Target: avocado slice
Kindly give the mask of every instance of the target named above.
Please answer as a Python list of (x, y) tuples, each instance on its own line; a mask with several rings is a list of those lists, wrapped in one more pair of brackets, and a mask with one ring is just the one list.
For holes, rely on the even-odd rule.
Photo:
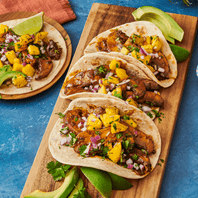
[(78, 181), (79, 175), (77, 167), (75, 167), (69, 171), (66, 175), (65, 179), (61, 187), (54, 191), (50, 192), (45, 192), (38, 190), (37, 190), (30, 194), (25, 196), (24, 198), (55, 198), (53, 197), (59, 198), (63, 198), (67, 197), (74, 187)]
[(107, 172), (109, 175), (111, 179), (112, 185), (112, 189), (115, 190), (125, 190), (130, 188), (134, 186), (128, 181), (122, 177), (112, 173), (108, 172)]
[(18, 75), (23, 75), (21, 76), (25, 77), (27, 76), (23, 73), (18, 71), (8, 71), (6, 72), (0, 76), (0, 87), (2, 85), (5, 80), (12, 78)]
[[(184, 35), (184, 31), (183, 30), (175, 21), (170, 15), (157, 8), (150, 6), (143, 6), (135, 10), (132, 14), (134, 16), (135, 20), (145, 20), (150, 21), (150, 18), (157, 19), (155, 20), (162, 22), (165, 26), (167, 28), (162, 31), (167, 31), (168, 29), (168, 33), (169, 37), (171, 37), (179, 41), (182, 41)], [(153, 19), (152, 23), (154, 21)]]
[(73, 198), (75, 194), (76, 195), (77, 195), (79, 190), (82, 190), (84, 185), (83, 182), (84, 181), (80, 178), (76, 186), (69, 196), (68, 198)]
[(4, 66), (0, 68), (0, 76), (6, 72), (11, 71), (12, 71), (12, 67), (9, 65), (4, 65)]

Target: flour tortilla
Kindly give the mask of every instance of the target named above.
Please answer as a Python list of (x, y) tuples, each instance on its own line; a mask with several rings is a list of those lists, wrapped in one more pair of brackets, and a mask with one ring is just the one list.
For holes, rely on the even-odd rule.
[[(91, 69), (95, 69), (97, 67), (101, 65), (109, 64), (113, 59), (115, 59), (122, 62), (122, 63), (126, 64), (127, 72), (128, 74), (136, 76), (140, 78), (147, 79), (151, 80), (144, 72), (135, 65), (131, 64), (120, 58), (109, 56), (109, 54), (105, 54), (100, 52), (97, 53), (87, 54), (80, 58), (71, 69), (68, 74), (66, 80), (67, 81), (73, 77), (76, 72), (86, 71), (87, 70), (91, 68)], [(81, 97), (96, 97), (111, 98), (123, 101), (122, 99), (117, 98), (117, 97), (106, 94), (95, 93), (91, 92), (85, 92), (77, 93), (70, 95), (65, 95), (64, 92), (64, 84), (63, 86), (60, 93), (60, 97), (73, 100), (73, 99)]]
[[(52, 60), (53, 64), (53, 66), (52, 70), (48, 76), (43, 79), (35, 81), (35, 75), (33, 76), (33, 80), (30, 82), (31, 86), (32, 87), (26, 87), (18, 88), (12, 84), (8, 87), (1, 86), (0, 89), (0, 94), (10, 94), (8, 95), (21, 94), (28, 93), (34, 91), (43, 87), (50, 83), (56, 76), (62, 68), (64, 65), (66, 59), (67, 51), (66, 43), (59, 31), (49, 24), (44, 22), (42, 31), (44, 31), (48, 32), (47, 38), (50, 40), (51, 39), (58, 43), (58, 45), (60, 45), (62, 49), (62, 53), (60, 59), (61, 60)], [(12, 20), (1, 23), (6, 25), (10, 28), (23, 21), (27, 19), (15, 19), (17, 20)]]
[[(50, 152), (55, 159), (64, 164), (68, 164), (78, 166), (82, 166), (91, 167), (99, 169), (113, 173), (127, 178), (134, 179), (139, 179), (145, 177), (146, 175), (141, 176), (136, 174), (129, 169), (120, 166), (107, 159), (103, 159), (99, 157), (90, 157), (84, 158), (75, 152), (73, 148), (65, 146), (60, 146), (60, 141), (63, 137), (60, 136), (60, 131), (62, 128), (62, 119), (59, 118), (51, 132), (48, 143)], [(127, 105), (123, 102), (112, 99), (108, 99), (98, 98), (80, 98), (72, 101), (64, 112), (64, 115), (68, 110), (72, 110), (75, 107), (81, 107), (89, 110), (86, 104), (92, 104), (96, 106), (106, 107), (113, 106), (117, 107), (120, 111), (121, 114), (125, 112), (131, 110), (135, 112), (130, 116), (138, 125), (138, 129), (148, 135), (152, 136), (156, 153), (149, 155), (151, 166), (152, 164), (152, 171), (156, 165), (158, 161), (161, 150), (161, 138), (158, 130), (156, 126), (152, 120), (145, 114), (136, 107)]]
[[(171, 86), (174, 82), (177, 76), (177, 62), (172, 52), (168, 43), (163, 35), (161, 31), (157, 26), (150, 22), (144, 21), (138, 21), (136, 22), (126, 23), (126, 24), (119, 26), (115, 27), (104, 32), (93, 38), (84, 51), (84, 54), (97, 52), (98, 50), (96, 47), (97, 42), (99, 38), (103, 37), (104, 38), (108, 36), (111, 32), (112, 30), (117, 28), (119, 30), (123, 31), (126, 35), (131, 36), (132, 34), (136, 34), (144, 36), (152, 36), (156, 35), (159, 36), (160, 40), (162, 43), (162, 53), (164, 54), (168, 61), (170, 68), (170, 73), (167, 80), (158, 80), (148, 67), (139, 61), (135, 58), (131, 56), (125, 55), (119, 52), (111, 52), (110, 55), (122, 58), (129, 62), (130, 63), (132, 63), (144, 71), (149, 77), (160, 85), (165, 88)], [(106, 54), (105, 52), (102, 53)]]

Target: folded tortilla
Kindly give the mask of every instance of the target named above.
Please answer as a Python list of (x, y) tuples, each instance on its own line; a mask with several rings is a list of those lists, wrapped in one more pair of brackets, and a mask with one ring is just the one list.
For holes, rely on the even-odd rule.
[[(59, 118), (51, 132), (48, 143), (49, 149), (53, 157), (61, 163), (79, 166), (93, 167), (94, 168), (99, 169), (113, 173), (127, 178), (134, 179), (139, 179), (145, 177), (146, 175), (141, 176), (136, 174), (131, 170), (114, 163), (106, 158), (105, 160), (100, 157), (88, 157), (84, 158), (74, 151), (74, 149), (68, 146), (60, 146), (60, 142), (63, 137), (59, 135), (62, 128), (62, 119)], [(79, 98), (81, 99), (76, 99), (71, 102), (68, 107), (64, 112), (64, 115), (68, 111), (73, 109), (75, 107), (81, 107), (89, 110), (87, 104), (91, 104), (96, 106), (100, 106), (104, 108), (111, 106), (117, 107), (121, 114), (131, 110), (133, 113), (130, 117), (137, 123), (138, 129), (148, 135), (152, 136), (156, 153), (149, 155), (151, 166), (152, 164), (152, 171), (155, 167), (158, 161), (161, 150), (161, 139), (160, 134), (156, 126), (152, 120), (145, 114), (136, 107), (127, 105), (123, 102), (112, 99), (105, 99), (105, 103), (103, 98)]]
[[(126, 24), (119, 26), (113, 28), (101, 33), (100, 34), (93, 38), (84, 51), (84, 54), (97, 52), (98, 50), (96, 47), (98, 39), (102, 37), (104, 38), (109, 36), (108, 35), (112, 32), (112, 30), (116, 29), (120, 30), (126, 34), (127, 36), (131, 36), (133, 34), (137, 34), (143, 36), (150, 36), (157, 35), (162, 43), (162, 52), (165, 56), (166, 57), (170, 67), (170, 72), (168, 78), (169, 79), (162, 80), (158, 80), (149, 68), (145, 65), (135, 58), (131, 56), (125, 55), (119, 52), (111, 52), (107, 54), (125, 59), (126, 61), (135, 65), (144, 71), (149, 77), (160, 85), (165, 88), (171, 86), (174, 82), (177, 76), (177, 62), (172, 52), (168, 43), (163, 35), (161, 31), (157, 26), (150, 22), (144, 21), (138, 21), (136, 22), (126, 23)], [(105, 52), (102, 53), (106, 54)]]
[(65, 95), (64, 92), (65, 87), (65, 83), (69, 80), (75, 75), (80, 72), (85, 71), (89, 69), (94, 69), (101, 65), (109, 64), (113, 59), (116, 59), (117, 61), (121, 61), (122, 63), (126, 65), (127, 74), (135, 76), (139, 78), (151, 80), (144, 72), (135, 65), (134, 64), (130, 64), (126, 61), (120, 58), (115, 57), (111, 56), (108, 54), (107, 53), (105, 54), (101, 52), (99, 52), (97, 53), (87, 54), (80, 58), (73, 66), (67, 75), (66, 81), (65, 82), (60, 92), (60, 97), (73, 100), (73, 99), (81, 97), (96, 97), (111, 98), (123, 101), (123, 100), (111, 95), (98, 93), (89, 92), (85, 92), (77, 93), (70, 95)]
[[(59, 60), (52, 60), (53, 64), (53, 67), (51, 71), (48, 76), (40, 80), (35, 80), (35, 76), (33, 76), (33, 80), (28, 84), (31, 84), (31, 87), (26, 87), (18, 88), (12, 84), (7, 87), (0, 87), (0, 94), (10, 94), (8, 95), (21, 94), (28, 93), (39, 89), (45, 86), (51, 82), (56, 76), (62, 68), (64, 65), (66, 59), (67, 53), (67, 49), (65, 41), (60, 32), (48, 23), (44, 22), (43, 27), (43, 31), (49, 32), (48, 33), (47, 37), (50, 41), (50, 39), (54, 40), (54, 42), (58, 42), (58, 46), (59, 44), (62, 49), (62, 53), (61, 56)], [(12, 20), (1, 23), (2, 24), (6, 25), (10, 28), (23, 21), (27, 19), (25, 17), (24, 19), (20, 19)]]

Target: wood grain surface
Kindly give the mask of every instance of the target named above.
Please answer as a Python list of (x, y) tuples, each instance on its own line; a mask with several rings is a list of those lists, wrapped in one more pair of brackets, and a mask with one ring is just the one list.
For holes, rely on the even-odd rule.
[[(187, 74), (189, 64), (191, 56), (185, 61), (178, 64), (178, 77), (173, 85), (169, 88), (160, 90), (163, 98), (165, 99), (164, 109), (162, 111), (166, 116), (160, 124), (156, 119), (155, 122), (160, 132), (162, 141), (162, 150), (160, 158), (165, 160), (165, 163), (155, 168), (153, 172), (143, 179), (139, 180), (129, 180), (135, 187), (125, 191), (113, 191), (111, 198), (133, 198), (157, 198), (159, 195), (167, 160), (176, 122), (183, 91)], [(131, 14), (136, 9), (132, 8), (118, 6), (95, 3), (92, 7), (87, 20), (70, 67), (83, 55), (83, 51), (92, 38), (98, 34), (108, 29), (125, 23), (135, 21)], [(54, 182), (52, 177), (47, 172), (46, 165), (53, 159), (48, 149), (48, 138), (53, 127), (58, 117), (55, 113), (64, 111), (70, 101), (58, 98), (40, 146), (22, 193), (21, 198), (33, 191), (37, 189), (45, 191), (51, 191), (57, 188), (61, 185), (61, 182)], [(185, 33), (182, 43), (176, 42), (176, 44), (185, 48), (192, 53), (192, 50), (195, 38), (197, 27), (197, 17), (188, 16), (176, 14), (170, 14), (183, 29)], [(102, 196), (84, 176), (82, 176), (86, 187), (92, 198), (101, 198)]]
[[(2, 98), (2, 99), (9, 100), (21, 99), (30, 97), (40, 93), (48, 89), (57, 82), (64, 73), (69, 65), (71, 59), (72, 53), (72, 46), (71, 41), (69, 36), (65, 30), (59, 23), (52, 19), (46, 16), (44, 16), (44, 21), (55, 27), (61, 34), (64, 37), (62, 38), (67, 38), (66, 42), (67, 50), (67, 55), (66, 55), (64, 64), (62, 68), (52, 81), (50, 82), (45, 86), (41, 88), (31, 92), (23, 94), (17, 94), (11, 95), (5, 94), (1, 94)], [(36, 13), (23, 11), (18, 11), (16, 12), (4, 14), (0, 16), (0, 23), (5, 21), (17, 19), (26, 18), (34, 15), (38, 13)]]

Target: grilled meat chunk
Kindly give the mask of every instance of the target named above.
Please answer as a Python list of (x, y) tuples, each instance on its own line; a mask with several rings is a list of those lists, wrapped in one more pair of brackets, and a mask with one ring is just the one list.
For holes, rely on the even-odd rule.
[(146, 90), (158, 90), (160, 87), (160, 85), (159, 85), (155, 82), (151, 80), (146, 79), (142, 79), (146, 88)]
[(51, 59), (55, 60), (59, 60), (62, 53), (62, 48), (59, 48), (57, 44), (57, 43), (52, 40), (50, 40), (48, 44), (46, 49), (48, 54), (49, 55)]

